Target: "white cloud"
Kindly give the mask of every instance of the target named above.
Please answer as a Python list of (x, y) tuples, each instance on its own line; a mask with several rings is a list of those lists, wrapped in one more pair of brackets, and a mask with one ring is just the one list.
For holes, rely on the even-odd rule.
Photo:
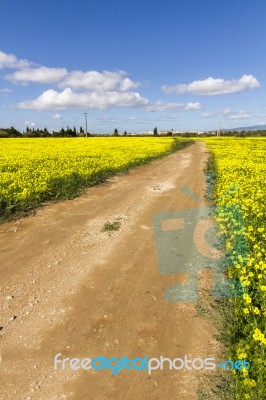
[(121, 81), (120, 86), (120, 90), (123, 91), (129, 91), (138, 87), (142, 85), (138, 82), (134, 82), (130, 79), (126, 77), (126, 78)]
[(4, 89), (0, 89), (0, 93), (4, 94), (8, 94), (14, 92), (10, 89), (8, 88), (2, 88)]
[(200, 115), (204, 118), (210, 118), (215, 117), (217, 116), (217, 112), (205, 112)]
[(95, 71), (81, 72), (83, 71), (74, 71), (69, 73), (68, 77), (62, 82), (61, 82), (60, 86), (65, 87), (69, 87), (75, 89), (101, 90), (112, 90), (117, 84), (121, 78), (121, 74), (118, 72), (111, 72), (105, 71), (102, 73)]
[(36, 126), (36, 124), (34, 122), (30, 121), (24, 121), (24, 124), (31, 128), (37, 127)]
[(178, 110), (185, 111), (198, 110), (202, 108), (201, 104), (199, 103), (192, 103), (190, 102), (186, 104), (174, 103), (167, 103), (159, 101), (158, 102), (151, 104), (150, 103), (147, 107), (147, 111), (156, 112), (173, 112)]
[(248, 119), (252, 118), (252, 116), (251, 114), (246, 112), (242, 110), (236, 111), (233, 110), (228, 108), (228, 109), (223, 110), (223, 116), (227, 119)]
[[(160, 101), (153, 103), (133, 90), (141, 85), (139, 82), (135, 82), (128, 77), (126, 72), (121, 70), (115, 71), (69, 71), (65, 68), (50, 68), (32, 63), (26, 60), (19, 60), (15, 55), (0, 52), (0, 68), (15, 68), (15, 71), (4, 77), (14, 83), (26, 84), (28, 83), (53, 84), (60, 88), (60, 90), (50, 89), (45, 91), (38, 97), (32, 100), (23, 101), (17, 104), (17, 107), (22, 109), (47, 110), (85, 109), (89, 108), (100, 109), (105, 109), (113, 107), (132, 107), (143, 106), (147, 111), (158, 112), (189, 111), (203, 109), (199, 102), (188, 102), (187, 104), (169, 103)], [(61, 119), (60, 114), (56, 114), (51, 118), (56, 119)], [(7, 89), (2, 89), (2, 93), (7, 93)]]
[(85, 72), (79, 71), (74, 71), (69, 73), (67, 77), (58, 85), (61, 87), (68, 87), (74, 89), (99, 90), (109, 91), (112, 90), (128, 91), (141, 85), (137, 82), (134, 82), (127, 77), (126, 76), (126, 72), (122, 71), (105, 71), (101, 72), (95, 71), (89, 71)]
[(53, 115), (52, 118), (56, 120), (61, 120), (62, 118), (62, 116), (61, 115), (57, 113), (58, 114)]
[(120, 91), (125, 92), (133, 90), (141, 85), (139, 82), (135, 82), (128, 78), (126, 72), (118, 70), (119, 71), (105, 71), (101, 72), (97, 71), (69, 71), (65, 68), (50, 68), (32, 63), (27, 60), (19, 60), (15, 55), (5, 53), (0, 50), (0, 68), (17, 69), (17, 71), (4, 77), (13, 83), (19, 83), (26, 84), (30, 82), (43, 84), (52, 83), (56, 83), (61, 88), (70, 88), (75, 90), (106, 91)]
[(253, 117), (251, 114), (245, 111), (241, 110), (236, 111), (229, 108), (225, 109), (220, 113), (216, 112), (206, 112), (201, 114), (202, 117), (205, 118), (209, 118), (216, 117), (216, 119), (219, 115), (222, 116), (227, 119), (248, 119)]
[(56, 68), (41, 67), (37, 68), (29, 68), (17, 71), (10, 75), (5, 77), (13, 83), (20, 83), (25, 84), (29, 82), (39, 83), (43, 84), (48, 83), (52, 83), (57, 82), (64, 78), (67, 74), (67, 70), (64, 68)]
[(114, 107), (133, 107), (146, 105), (150, 102), (138, 93), (130, 92), (120, 92), (112, 91), (102, 92), (104, 91), (96, 92), (74, 92), (70, 87), (61, 92), (58, 92), (52, 89), (45, 91), (44, 93), (34, 100), (21, 102), (17, 104), (18, 108), (25, 109), (42, 110), (55, 109), (60, 110), (77, 108), (82, 109), (88, 108), (103, 109)]
[(114, 117), (100, 117), (96, 118), (99, 123), (108, 125), (110, 123), (118, 122), (119, 120)]
[(184, 110), (188, 111), (193, 110), (198, 110), (202, 109), (202, 105), (201, 104), (197, 102), (195, 103), (190, 102), (188, 103), (187, 103), (184, 109)]
[(210, 77), (204, 80), (198, 80), (188, 84), (180, 84), (172, 86), (164, 85), (162, 88), (163, 92), (167, 94), (174, 93), (179, 94), (190, 93), (198, 95), (203, 95), (207, 96), (237, 93), (260, 87), (260, 84), (256, 78), (252, 75), (244, 75), (238, 80), (231, 80), (217, 79)]
[(8, 54), (2, 51), (0, 51), (0, 68), (11, 68), (9, 69), (18, 68), (25, 68), (29, 66), (30, 64), (28, 60), (22, 60), (24, 59), (19, 60), (16, 56), (12, 54)]

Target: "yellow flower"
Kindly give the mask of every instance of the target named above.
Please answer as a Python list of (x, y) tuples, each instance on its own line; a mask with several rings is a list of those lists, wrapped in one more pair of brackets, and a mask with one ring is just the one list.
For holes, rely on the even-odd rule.
[(245, 294), (244, 293), (243, 298), (246, 304), (250, 304), (252, 301), (251, 297), (247, 294)]
[(245, 352), (241, 351), (242, 352), (238, 352), (237, 355), (237, 356), (239, 360), (242, 359), (246, 359), (247, 355)]
[(254, 340), (259, 341), (263, 341), (264, 337), (264, 334), (259, 330), (261, 329), (256, 328), (253, 334), (253, 336)]

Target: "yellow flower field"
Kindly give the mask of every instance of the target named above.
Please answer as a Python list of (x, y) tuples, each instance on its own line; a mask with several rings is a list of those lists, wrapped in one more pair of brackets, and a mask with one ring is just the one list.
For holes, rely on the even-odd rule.
[[(265, 371), (266, 335), (266, 245), (266, 138), (214, 138), (203, 139), (214, 156), (214, 191), (216, 210), (216, 220), (225, 237), (225, 247), (230, 251), (239, 237), (244, 237), (247, 254), (240, 249), (230, 252), (230, 265), (227, 270), (228, 277), (239, 281), (244, 290), (242, 294), (226, 301), (233, 302), (234, 312), (227, 334), (231, 343), (227, 356), (233, 360), (244, 359), (250, 362), (250, 370), (235, 371), (237, 391), (237, 399), (266, 399)], [(179, 139), (157, 137), (143, 138), (111, 138), (80, 138), (0, 139), (0, 211), (3, 216), (38, 205), (42, 202), (51, 199), (75, 197), (81, 187), (87, 187), (102, 181), (111, 175), (161, 156), (175, 149), (183, 147), (185, 142)], [(234, 209), (240, 211), (244, 219), (239, 221)]]
[(70, 198), (77, 194), (79, 188), (92, 185), (119, 171), (124, 170), (132, 166), (141, 164), (169, 152), (175, 147), (182, 147), (183, 142), (172, 138), (111, 138), (52, 138), (30, 139), (26, 138), (20, 139), (0, 139), (0, 213), (9, 213), (36, 205), (45, 200), (55, 198)]
[[(208, 138), (204, 140), (214, 157), (215, 165), (215, 176), (214, 192), (217, 209), (217, 221), (221, 230), (226, 236), (226, 244), (228, 249), (239, 234), (244, 236), (248, 253), (244, 257), (241, 251), (231, 254), (230, 265), (227, 272), (230, 278), (238, 280), (244, 288), (244, 294), (237, 296), (233, 299), (234, 305), (234, 319), (230, 322), (231, 326), (228, 334), (231, 344), (230, 355), (232, 359), (239, 359), (244, 358), (250, 362), (250, 369), (241, 371), (235, 374), (237, 387), (237, 399), (266, 399), (265, 371), (266, 363), (266, 308), (266, 181), (266, 140), (262, 138), (247, 138), (243, 139), (231, 138)], [(243, 220), (237, 229), (231, 229), (236, 226), (230, 205), (239, 205), (243, 216)]]

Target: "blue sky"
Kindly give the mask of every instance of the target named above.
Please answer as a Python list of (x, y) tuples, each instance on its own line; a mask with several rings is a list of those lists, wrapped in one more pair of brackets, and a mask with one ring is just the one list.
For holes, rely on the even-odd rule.
[(21, 130), (29, 126), (55, 130), (65, 126), (84, 126), (84, 112), (88, 112), (88, 130), (97, 133), (112, 133), (114, 129), (131, 132), (151, 130), (157, 125), (159, 130), (205, 130), (216, 129), (219, 123), (225, 128), (266, 123), (266, 62), (266, 33), (265, 28), (266, 0), (184, 0), (111, 0), (75, 0), (40, 1), (34, 0), (2, 0), (1, 5), (0, 46), (0, 127), (8, 127), (12, 125)]

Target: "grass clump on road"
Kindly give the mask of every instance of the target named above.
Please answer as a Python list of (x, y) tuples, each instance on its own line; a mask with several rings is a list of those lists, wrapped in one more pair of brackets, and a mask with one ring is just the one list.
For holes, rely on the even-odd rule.
[(119, 230), (121, 226), (121, 222), (119, 221), (116, 221), (112, 222), (106, 222), (103, 227), (102, 230), (104, 232), (117, 231)]

